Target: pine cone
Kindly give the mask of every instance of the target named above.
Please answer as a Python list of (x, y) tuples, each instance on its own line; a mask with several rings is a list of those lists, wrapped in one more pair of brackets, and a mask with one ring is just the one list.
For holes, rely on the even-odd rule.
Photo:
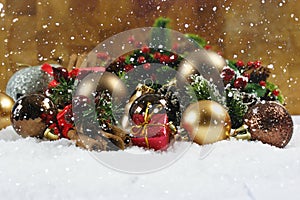
[(158, 91), (158, 92), (167, 102), (166, 106), (167, 108), (167, 112), (166, 110), (169, 119), (175, 126), (179, 126), (180, 124), (181, 118), (180, 103), (178, 97), (178, 92), (175, 86), (162, 86)]

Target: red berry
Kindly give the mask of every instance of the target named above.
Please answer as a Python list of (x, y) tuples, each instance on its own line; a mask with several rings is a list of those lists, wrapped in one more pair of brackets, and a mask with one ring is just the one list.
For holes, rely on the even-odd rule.
[(245, 88), (246, 84), (247, 86), (247, 82), (245, 78), (241, 77), (237, 78), (234, 82), (234, 87), (238, 89), (241, 89)]
[(125, 71), (125, 72), (129, 72), (129, 71), (133, 70), (134, 67), (132, 67), (134, 66), (129, 64), (124, 67)]
[(232, 78), (233, 78), (235, 74), (234, 70), (228, 67), (226, 68), (224, 68), (221, 73), (221, 78), (222, 76), (223, 80), (228, 81), (232, 80)]
[(249, 61), (247, 64), (248, 67), (250, 67), (254, 65), (254, 62), (253, 61)]
[(149, 70), (151, 68), (151, 64), (149, 63), (145, 63), (144, 65), (143, 63), (143, 67), (145, 70)]
[(239, 67), (243, 67), (244, 65), (243, 61), (239, 60), (236, 62), (236, 66)]
[(143, 48), (141, 49), (142, 53), (146, 54), (150, 53), (150, 48), (149, 47), (145, 45), (146, 46), (141, 47)]
[(250, 74), (246, 73), (244, 73), (243, 76), (249, 79), (250, 79)]
[(139, 58), (138, 56), (137, 62), (140, 63), (144, 63), (145, 61), (145, 57), (144, 56), (140, 56)]
[(212, 46), (210, 45), (206, 45), (203, 47), (207, 50), (213, 49), (212, 48)]
[(126, 59), (126, 57), (124, 56), (120, 56), (117, 60), (117, 62), (122, 63), (124, 63)]
[(280, 91), (276, 89), (272, 91), (272, 93), (274, 96), (278, 96), (280, 92), (278, 92)]
[(156, 59), (159, 60), (161, 56), (161, 53), (159, 52), (155, 52), (153, 56), (155, 60)]
[(159, 59), (161, 63), (169, 63), (170, 61), (170, 60), (169, 56), (165, 55), (161, 55), (160, 59)]
[(260, 68), (261, 66), (261, 61), (255, 61), (254, 64), (255, 69), (256, 68)]
[(260, 86), (265, 87), (266, 86), (266, 82), (265, 81), (261, 81), (259, 82)]

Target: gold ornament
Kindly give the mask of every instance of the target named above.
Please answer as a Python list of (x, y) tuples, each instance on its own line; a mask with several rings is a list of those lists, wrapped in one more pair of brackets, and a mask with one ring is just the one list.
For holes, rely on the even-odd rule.
[(126, 97), (127, 93), (127, 89), (125, 85), (120, 78), (112, 73), (108, 72), (100, 72), (102, 73), (96, 72), (98, 73), (94, 73), (88, 74), (85, 78), (81, 79), (76, 91), (76, 96), (94, 97), (93, 96), (94, 92), (107, 91), (113, 97), (115, 101), (120, 100)]
[(4, 93), (0, 92), (0, 130), (10, 125), (11, 124), (10, 117), (13, 105), (14, 105), (14, 100), (9, 96)]
[(221, 92), (224, 88), (224, 84), (222, 78), (220, 77), (220, 73), (225, 66), (227, 65), (225, 60), (219, 55), (214, 52), (205, 50), (201, 50), (191, 54), (180, 63), (178, 68), (178, 72), (177, 79), (179, 82), (179, 84), (187, 83), (185, 82), (191, 83), (191, 75), (199, 74), (203, 76), (204, 78), (213, 82), (218, 88)]
[(226, 109), (220, 104), (216, 102), (208, 100), (203, 100), (192, 104), (187, 107), (182, 116), (182, 122), (181, 120), (182, 125), (187, 131), (194, 142), (200, 144), (200, 145), (213, 143), (222, 140), (226, 139), (230, 136), (231, 124), (230, 117)]
[(27, 95), (22, 97), (17, 100), (12, 109), (11, 120), (12, 125), (14, 129), (17, 133), (23, 137), (35, 137), (42, 138), (44, 135), (44, 133), (51, 121), (54, 123), (57, 112), (56, 108), (54, 104), (50, 99), (45, 96), (41, 94), (33, 94)]

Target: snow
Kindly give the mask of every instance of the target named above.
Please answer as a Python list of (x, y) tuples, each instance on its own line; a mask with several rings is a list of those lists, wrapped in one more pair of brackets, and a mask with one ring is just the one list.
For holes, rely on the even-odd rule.
[[(287, 148), (281, 149), (257, 142), (239, 141), (222, 141), (212, 145), (200, 146), (196, 144), (183, 143), (175, 143), (173, 148), (169, 151), (164, 153), (157, 153), (134, 147), (123, 152), (104, 152), (93, 154), (77, 147), (71, 142), (65, 139), (57, 141), (40, 141), (34, 138), (21, 138), (14, 131), (11, 126), (0, 131), (0, 189), (1, 199), (106, 199), (225, 199), (300, 199), (299, 187), (300, 183), (300, 137), (298, 133), (300, 129), (300, 117), (293, 115), (294, 125), (294, 134)], [(116, 161), (130, 154), (143, 155), (154, 158), (145, 164), (158, 162), (163, 163), (163, 159), (180, 155), (168, 166), (154, 172), (135, 174), (117, 171), (104, 165), (96, 158), (109, 157)], [(129, 159), (132, 166), (139, 165), (138, 163)], [(119, 162), (120, 169), (122, 169), (123, 162)], [(177, 151), (185, 153), (177, 155)]]

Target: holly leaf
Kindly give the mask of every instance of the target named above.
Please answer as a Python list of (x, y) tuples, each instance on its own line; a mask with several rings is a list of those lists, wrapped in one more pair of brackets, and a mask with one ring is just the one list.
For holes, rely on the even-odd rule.
[(230, 60), (228, 62), (228, 66), (236, 72), (236, 74), (240, 74), (239, 70), (236, 66), (235, 63), (237, 62)]
[(279, 95), (277, 96), (276, 97), (278, 101), (282, 104), (284, 104), (284, 96), (283, 96), (281, 91), (280, 91), (278, 86), (272, 83), (267, 81), (266, 84), (266, 88), (271, 91), (278, 90), (279, 90)]
[(263, 97), (267, 91), (267, 89), (266, 88), (259, 85), (255, 83), (248, 83), (245, 88), (245, 91), (249, 93), (257, 93), (255, 94), (259, 97)]

